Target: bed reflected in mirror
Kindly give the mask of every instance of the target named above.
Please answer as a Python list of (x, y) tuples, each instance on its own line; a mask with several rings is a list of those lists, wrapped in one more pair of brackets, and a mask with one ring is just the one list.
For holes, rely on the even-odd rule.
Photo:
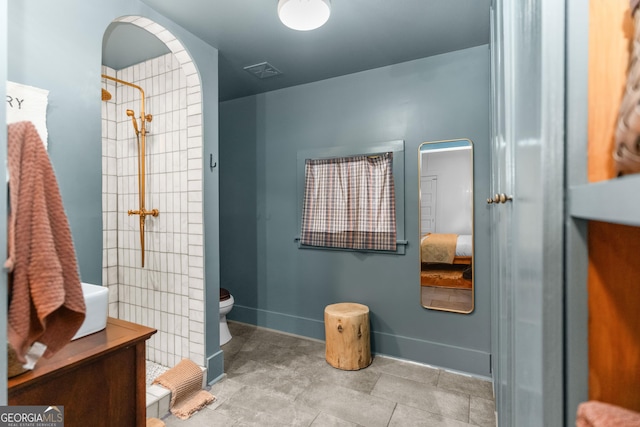
[(466, 313), (471, 313), (474, 307), (473, 250), (473, 143), (467, 139), (427, 142), (420, 145), (419, 151), (420, 267), (420, 290), (421, 306), (430, 309)]

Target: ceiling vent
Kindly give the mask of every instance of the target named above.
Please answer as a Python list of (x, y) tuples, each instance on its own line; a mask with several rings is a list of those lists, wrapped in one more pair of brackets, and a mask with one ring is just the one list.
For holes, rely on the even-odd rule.
[(266, 62), (259, 63), (245, 67), (243, 69), (260, 79), (264, 79), (276, 76), (282, 74), (280, 71), (270, 64)]

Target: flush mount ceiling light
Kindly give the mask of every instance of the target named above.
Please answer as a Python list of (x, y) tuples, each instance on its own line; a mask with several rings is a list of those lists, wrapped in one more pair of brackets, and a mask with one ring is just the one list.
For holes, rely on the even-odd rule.
[(279, 0), (278, 5), (278, 14), (280, 19), (284, 25), (295, 30), (304, 31), (312, 30), (318, 28), (327, 22), (331, 13), (330, 0)]

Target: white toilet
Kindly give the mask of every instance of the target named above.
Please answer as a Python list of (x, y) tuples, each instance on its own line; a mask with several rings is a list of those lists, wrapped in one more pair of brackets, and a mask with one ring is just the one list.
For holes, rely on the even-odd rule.
[(219, 308), (220, 322), (220, 345), (223, 345), (230, 341), (232, 337), (229, 330), (226, 318), (226, 315), (230, 312), (233, 307), (234, 299), (227, 289), (220, 288), (220, 304)]

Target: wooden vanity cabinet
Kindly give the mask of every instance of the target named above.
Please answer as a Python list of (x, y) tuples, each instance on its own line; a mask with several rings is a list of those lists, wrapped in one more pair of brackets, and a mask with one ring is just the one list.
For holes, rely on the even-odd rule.
[(71, 342), (50, 359), (41, 359), (34, 370), (22, 374), (8, 380), (8, 405), (53, 405), (64, 406), (65, 427), (142, 426), (146, 425), (145, 342), (157, 330), (118, 319), (108, 318), (106, 329)]

